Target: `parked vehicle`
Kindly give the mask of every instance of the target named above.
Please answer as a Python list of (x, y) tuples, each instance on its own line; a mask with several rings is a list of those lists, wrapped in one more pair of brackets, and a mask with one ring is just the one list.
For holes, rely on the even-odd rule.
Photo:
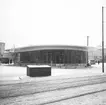
[(1, 58), (1, 63), (9, 64), (7, 63), (9, 63), (9, 59), (7, 58)]
[(96, 64), (96, 61), (95, 60), (91, 60), (89, 61), (90, 65), (92, 65)]

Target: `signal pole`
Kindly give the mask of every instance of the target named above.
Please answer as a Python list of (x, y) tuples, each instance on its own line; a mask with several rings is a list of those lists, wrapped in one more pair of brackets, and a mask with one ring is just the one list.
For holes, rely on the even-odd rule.
[(104, 7), (102, 7), (102, 71), (104, 74)]

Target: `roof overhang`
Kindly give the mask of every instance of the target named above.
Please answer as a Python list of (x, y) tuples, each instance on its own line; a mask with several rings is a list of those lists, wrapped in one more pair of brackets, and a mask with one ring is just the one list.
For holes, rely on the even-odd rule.
[(48, 46), (31, 46), (27, 47), (17, 48), (16, 47), (15, 52), (26, 52), (31, 51), (44, 50), (74, 50), (87, 51), (88, 49), (88, 47), (84, 46), (64, 46), (66, 45), (62, 46), (64, 45), (60, 46), (61, 45), (55, 46), (50, 46), (52, 45)]

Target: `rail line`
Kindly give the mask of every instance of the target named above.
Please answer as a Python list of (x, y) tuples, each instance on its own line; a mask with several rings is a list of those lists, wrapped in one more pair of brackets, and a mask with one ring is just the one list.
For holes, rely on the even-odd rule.
[[(10, 84), (7, 83), (7, 84), (0, 84), (0, 86), (7, 86), (8, 85), (8, 86), (14, 85), (16, 86), (20, 84), (20, 85), (24, 83), (24, 86), (25, 84), (32, 84), (36, 82), (36, 85), (37, 83), (42, 84), (42, 83), (48, 83), (49, 82), (50, 83), (50, 82), (55, 82), (55, 80), (56, 80), (56, 83), (59, 82), (62, 80), (63, 83), (64, 81), (71, 80), (71, 81), (75, 81), (76, 79), (83, 80), (84, 79), (92, 78), (93, 79), (93, 78), (95, 79), (96, 78), (106, 77), (106, 75), (86, 76), (85, 77), (77, 77), (75, 78), (74, 76), (73, 78), (69, 77), (68, 78), (62, 78), (62, 79), (59, 78), (59, 79), (53, 79), (52, 81), (51, 79), (47, 79), (47, 80), (40, 80), (40, 81), (36, 81), (36, 77), (34, 81), (22, 82), (20, 80), (18, 83), (16, 82), (16, 83), (10, 83)], [(98, 77), (98, 76), (100, 76)], [(63, 79), (63, 80), (62, 80)], [(78, 80), (77, 80), (78, 81)]]
[(91, 76), (93, 77), (84, 77), (78, 80), (73, 80), (72, 82), (72, 79), (67, 79), (64, 81), (65, 80), (58, 81), (56, 84), (56, 80), (54, 83), (50, 82), (51, 83), (46, 83), (44, 82), (39, 84), (39, 81), (37, 86), (37, 83), (36, 85), (34, 81), (33, 85), (32, 83), (24, 84), (24, 83), (20, 85), (19, 83), (16, 87), (15, 85), (15, 88), (14, 85), (10, 85), (8, 86), (14, 86), (12, 87), (10, 89), (7, 85), (5, 88), (5, 86), (1, 86), (0, 89), (0, 98), (5, 99), (3, 98), (15, 97), (28, 95), (33, 94), (37, 94), (45, 92), (55, 91), (58, 90), (62, 90), (71, 88), (75, 88), (84, 86), (97, 84), (104, 83), (106, 82), (106, 76), (95, 77)]
[(101, 90), (92, 92), (90, 92), (86, 93), (77, 95), (75, 96), (70, 97), (62, 98), (61, 99), (52, 101), (39, 104), (36, 105), (43, 105), (52, 104), (53, 102), (53, 104), (57, 102), (64, 101), (70, 99), (78, 98), (79, 97), (89, 95), (101, 92), (106, 91), (106, 89)]

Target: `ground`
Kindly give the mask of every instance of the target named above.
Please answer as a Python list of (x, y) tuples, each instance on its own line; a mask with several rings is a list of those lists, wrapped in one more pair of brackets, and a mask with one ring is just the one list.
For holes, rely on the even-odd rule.
[[(46, 104), (49, 105), (106, 105), (106, 82), (104, 82), (103, 83), (92, 85), (87, 86), (83, 87), (74, 88), (70, 88), (63, 90), (59, 90), (48, 92), (39, 93), (35, 94), (31, 94), (23, 96), (6, 98), (0, 100), (2, 104), (0, 105), (4, 105), (6, 104), (11, 105), (15, 104), (20, 105), (25, 105), (23, 104), (30, 105), (28, 104), (36, 105), (45, 105), (39, 102), (44, 102), (48, 101)], [(52, 76), (39, 78), (35, 78), (27, 77), (26, 74), (26, 69), (25, 67), (21, 67), (3, 66), (5, 65), (0, 66), (0, 85), (2, 86), (6, 85), (7, 87), (10, 86), (7, 84), (13, 84), (22, 83), (24, 88), (22, 89), (25, 90), (26, 88), (25, 83), (27, 82), (31, 83), (35, 81), (36, 81), (36, 86), (35, 87), (31, 87), (34, 85), (28, 85), (30, 86), (28, 87), (33, 89), (38, 87), (36, 87), (38, 84), (38, 86), (42, 85), (40, 83), (44, 82), (44, 83), (48, 81), (49, 79), (49, 82), (52, 81), (51, 84), (55, 83), (60, 83), (64, 81), (65, 81), (65, 79), (69, 78), (73, 80), (79, 80), (81, 77), (94, 76), (100, 77), (100, 75), (102, 76), (106, 75), (106, 70), (105, 73), (102, 73), (102, 64), (96, 64), (90, 68), (78, 69), (52, 69)], [(52, 104), (51, 102), (49, 103), (49, 100), (55, 100), (66, 97), (65, 98), (65, 99), (58, 101), (54, 101)], [(87, 92), (91, 92), (94, 91), (98, 91), (97, 93), (89, 94), (85, 94)], [(78, 97), (78, 94), (82, 94), (82, 93), (86, 95), (81, 95), (80, 97), (69, 98), (77, 95)], [(14, 89), (19, 88), (15, 85), (14, 85), (11, 87), (16, 86), (16, 88)], [(44, 84), (42, 88), (43, 90), (43, 88), (45, 84)], [(104, 80), (102, 79), (104, 81), (106, 80), (104, 78)], [(91, 79), (91, 77), (88, 78)], [(58, 85), (57, 85), (58, 87), (60, 86)], [(106, 63), (105, 66), (106, 68)], [(8, 73), (7, 71), (8, 69)], [(69, 83), (68, 85), (70, 85)], [(58, 81), (59, 79), (59, 82)], [(38, 104), (37, 103), (38, 101)]]
[[(91, 66), (93, 67), (78, 69), (52, 69), (51, 77), (52, 75), (52, 77), (57, 76), (67, 76), (65, 75), (73, 77), (78, 77), (90, 75), (102, 74), (102, 64), (97, 64), (95, 65)], [(12, 80), (19, 80), (19, 77), (26, 78), (30, 78), (26, 76), (27, 68), (25, 67), (16, 67), (10, 66), (0, 65), (0, 80), (9, 80), (7, 81)], [(106, 69), (106, 65), (105, 63), (105, 67)]]

